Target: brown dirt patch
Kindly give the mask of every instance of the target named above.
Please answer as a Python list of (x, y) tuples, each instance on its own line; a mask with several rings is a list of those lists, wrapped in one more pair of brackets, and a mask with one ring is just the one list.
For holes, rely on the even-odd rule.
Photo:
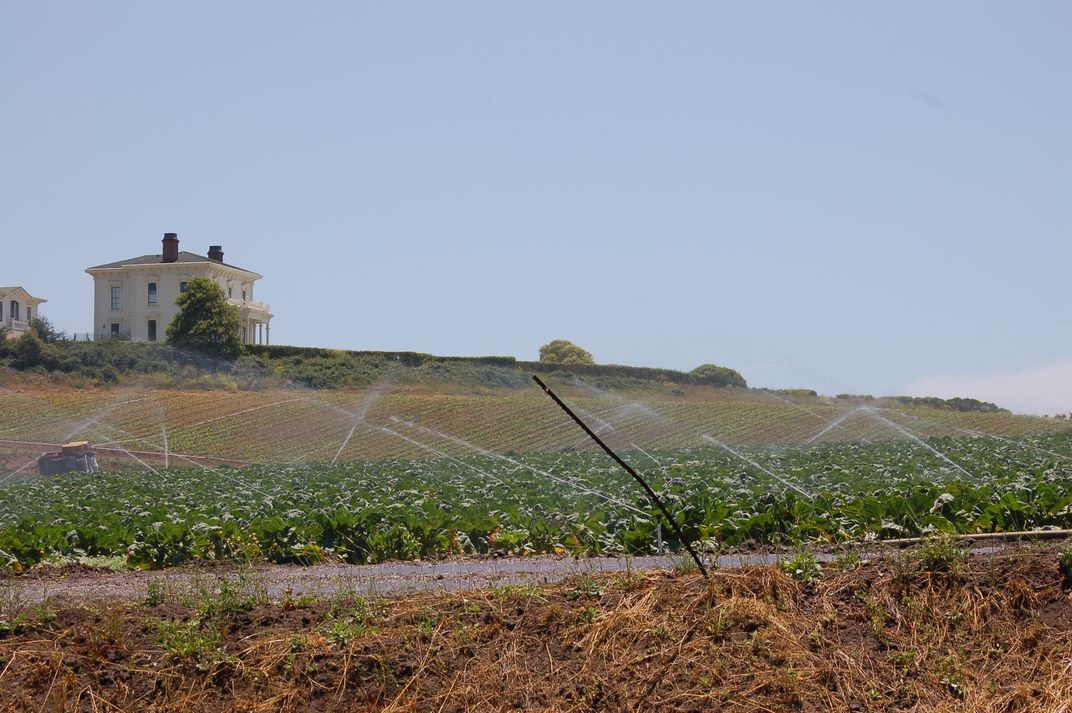
[(957, 573), (922, 572), (906, 554), (869, 563), (850, 573), (827, 568), (815, 584), (798, 583), (775, 568), (753, 567), (717, 571), (709, 582), (694, 573), (636, 571), (578, 577), (557, 585), (507, 587), (477, 592), (424, 594), (407, 598), (373, 599), (340, 592), (315, 601), (290, 597), (253, 604), (234, 592), (153, 606), (105, 602), (54, 609), (41, 605), (2, 613), (4, 635), (0, 640), (0, 711), (465, 711), (469, 710), (602, 711), (983, 711), (1059, 713), (1072, 702), (1072, 593), (1059, 574), (1053, 547), (1023, 547), (968, 559)]

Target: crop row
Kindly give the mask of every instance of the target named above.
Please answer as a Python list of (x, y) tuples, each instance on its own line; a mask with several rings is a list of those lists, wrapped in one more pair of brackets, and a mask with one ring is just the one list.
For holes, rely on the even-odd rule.
[[(310, 563), (329, 557), (356, 563), (492, 552), (523, 554), (552, 552), (651, 553), (657, 545), (655, 512), (636, 487), (603, 456), (589, 451), (515, 456), (484, 455), (348, 461), (337, 465), (268, 465), (231, 469), (76, 475), (13, 481), (0, 489), (0, 557), (7, 566), (24, 567), (47, 559), (91, 555), (125, 556), (133, 566), (164, 567), (195, 559), (231, 559)], [(1072, 527), (1072, 437), (1056, 435), (1019, 440), (972, 437), (930, 439), (926, 442), (837, 443), (790, 449), (747, 449), (734, 455), (720, 448), (629, 451), (627, 456), (646, 471), (691, 540), (708, 549), (755, 543), (798, 544), (919, 535)], [(432, 442), (429, 434), (395, 422), (397, 432)], [(458, 449), (455, 443), (439, 440), (436, 447)], [(680, 545), (664, 532), (669, 547)]]

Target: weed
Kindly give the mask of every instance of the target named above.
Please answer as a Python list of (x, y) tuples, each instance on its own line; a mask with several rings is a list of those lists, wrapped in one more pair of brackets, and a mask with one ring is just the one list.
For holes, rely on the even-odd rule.
[(426, 614), (420, 617), (416, 623), (416, 627), (418, 635), (421, 639), (426, 641), (432, 638), (437, 628), (435, 620), (431, 616)]
[(916, 660), (917, 656), (916, 652), (906, 651), (901, 652), (894, 652), (887, 655), (887, 657), (897, 670), (902, 677), (907, 675)]
[(769, 654), (770, 650), (770, 643), (760, 631), (756, 631), (752, 633), (751, 643), (751, 647), (753, 655), (758, 656), (765, 656)]
[(32, 612), (34, 620), (37, 626), (48, 629), (55, 625), (58, 615), (55, 609), (46, 601), (39, 604), (33, 608)]
[(860, 559), (857, 552), (850, 549), (846, 549), (837, 554), (833, 562), (833, 566), (840, 571), (847, 572), (856, 570), (860, 564)]
[(195, 608), (203, 618), (227, 617), (250, 610), (258, 604), (266, 604), (268, 600), (266, 584), (263, 579), (244, 575), (234, 577), (226, 576), (216, 579), (214, 587), (201, 584), (195, 597)]
[(812, 583), (818, 580), (821, 573), (822, 569), (814, 554), (810, 553), (801, 553), (791, 558), (780, 563), (780, 569), (795, 580), (806, 583)]
[(683, 556), (675, 560), (673, 567), (673, 571), (676, 576), (680, 576), (692, 574), (698, 571), (698, 567), (695, 561), (691, 557)]
[(579, 613), (578, 618), (580, 622), (587, 624), (591, 624), (599, 617), (600, 611), (593, 607), (586, 607)]
[(155, 607), (164, 603), (165, 599), (165, 587), (163, 582), (159, 580), (150, 580), (146, 586), (146, 595), (144, 601), (145, 607)]
[(19, 614), (11, 618), (0, 618), (0, 639), (10, 635), (17, 635), (23, 632), (27, 625), (27, 620), (24, 614)]
[(283, 591), (280, 601), (280, 607), (285, 611), (290, 611), (302, 608), (308, 607), (316, 601), (315, 597), (308, 595), (304, 595), (295, 597), (292, 591), (288, 588)]
[(376, 631), (373, 624), (378, 615), (377, 609), (373, 603), (363, 597), (357, 597), (347, 601), (335, 601), (329, 610), (325, 624), (324, 635), (329, 641), (341, 645), (346, 646), (355, 640)]
[(945, 535), (929, 539), (920, 545), (916, 553), (917, 560), (924, 571), (931, 572), (943, 572), (956, 573), (967, 554), (957, 543), (954, 537)]
[(573, 600), (598, 598), (603, 595), (603, 590), (597, 580), (587, 575), (582, 575), (575, 580), (575, 588), (567, 594), (568, 598)]
[(123, 612), (121, 608), (109, 607), (100, 615), (99, 619), (100, 625), (98, 629), (102, 639), (115, 645), (121, 641), (123, 633)]
[(221, 641), (219, 632), (212, 630), (203, 630), (201, 622), (195, 619), (187, 622), (164, 620), (155, 623), (156, 635), (156, 641), (165, 651), (179, 658), (210, 659), (210, 654), (219, 648)]
[(717, 640), (721, 640), (726, 637), (731, 626), (731, 617), (726, 608), (722, 606), (709, 608), (706, 623), (706, 629), (709, 634)]
[(1072, 543), (1068, 543), (1059, 550), (1058, 557), (1058, 562), (1059, 568), (1067, 583), (1072, 584)]
[(325, 637), (330, 641), (340, 645), (347, 646), (353, 641), (360, 638), (373, 631), (364, 622), (350, 618), (330, 619), (325, 631)]

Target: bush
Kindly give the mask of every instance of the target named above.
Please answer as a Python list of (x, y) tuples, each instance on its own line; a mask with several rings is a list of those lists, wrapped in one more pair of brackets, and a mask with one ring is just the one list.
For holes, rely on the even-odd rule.
[(689, 373), (712, 385), (743, 388), (747, 388), (747, 382), (740, 373), (733, 369), (712, 364), (704, 364), (690, 371)]
[(923, 570), (929, 572), (958, 572), (961, 563), (967, 556), (966, 552), (958, 546), (956, 539), (951, 536), (941, 536), (929, 539), (919, 546), (916, 554), (919, 563)]
[(539, 350), (539, 362), (547, 364), (595, 364), (592, 355), (587, 351), (567, 340), (558, 339), (541, 346)]
[(38, 366), (43, 366), (46, 362), (45, 358), (44, 347), (41, 341), (31, 330), (22, 334), (16, 342), (14, 350), (14, 364), (17, 369), (26, 370)]

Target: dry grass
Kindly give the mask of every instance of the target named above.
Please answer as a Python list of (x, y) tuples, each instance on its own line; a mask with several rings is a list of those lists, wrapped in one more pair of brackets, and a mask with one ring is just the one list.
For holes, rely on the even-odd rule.
[(155, 607), (58, 608), (50, 624), (36, 624), (33, 612), (23, 612), (24, 627), (0, 640), (0, 710), (11, 711), (464, 711), (468, 710), (611, 711), (669, 710), (676, 711), (939, 711), (1067, 713), (1072, 710), (1072, 596), (1058, 569), (1055, 549), (1035, 547), (972, 558), (954, 573), (930, 573), (892, 561), (873, 562), (851, 572), (825, 571), (813, 585), (796, 582), (774, 567), (718, 571), (709, 582), (690, 572), (590, 576), (552, 587), (512, 587), (475, 593), (426, 595), (405, 599), (369, 601), (350, 594), (315, 603), (289, 601), (215, 613), (197, 620), (197, 609), (171, 601)]

